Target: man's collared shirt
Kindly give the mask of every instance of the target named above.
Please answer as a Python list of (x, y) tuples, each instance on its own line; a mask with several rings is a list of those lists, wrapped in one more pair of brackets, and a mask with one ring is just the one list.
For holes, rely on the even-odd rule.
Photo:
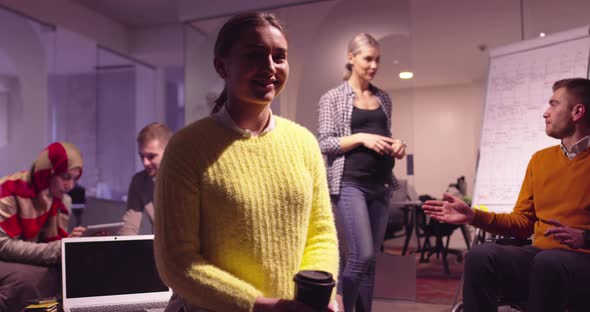
[(569, 152), (565, 146), (564, 147), (563, 140), (560, 145), (562, 150), (567, 158), (570, 160), (574, 158), (579, 153), (584, 151), (590, 147), (590, 136), (586, 136), (572, 145), (571, 150)]

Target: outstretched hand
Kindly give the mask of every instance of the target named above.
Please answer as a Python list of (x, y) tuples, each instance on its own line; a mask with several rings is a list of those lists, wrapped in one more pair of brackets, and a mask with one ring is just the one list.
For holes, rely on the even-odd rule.
[(443, 200), (429, 200), (424, 203), (422, 208), (426, 214), (435, 219), (442, 222), (457, 224), (464, 224), (471, 223), (475, 214), (474, 210), (461, 199), (446, 192), (443, 196)]
[(577, 229), (564, 225), (556, 220), (552, 219), (545, 222), (554, 226), (545, 231), (545, 236), (551, 236), (560, 243), (568, 246), (575, 249), (584, 247), (584, 239), (583, 230)]
[(81, 237), (84, 233), (86, 230), (86, 228), (82, 226), (78, 226), (74, 228), (73, 229), (69, 236), (72, 237)]

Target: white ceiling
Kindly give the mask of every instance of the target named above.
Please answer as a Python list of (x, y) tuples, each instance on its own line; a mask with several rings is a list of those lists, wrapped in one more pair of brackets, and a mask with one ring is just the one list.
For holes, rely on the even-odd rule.
[(161, 0), (102, 0), (98, 1), (94, 0), (72, 0), (75, 2), (113, 20), (131, 28), (151, 26), (176, 23), (179, 21), (176, 6), (173, 4), (177, 1)]
[(253, 10), (266, 10), (295, 5), (322, 1), (326, 0), (258, 0), (254, 1), (234, 0), (198, 1), (192, 0), (101, 0), (72, 0), (72, 1), (101, 14), (129, 27), (134, 28), (170, 24), (187, 21), (208, 19), (235, 14), (242, 11)]

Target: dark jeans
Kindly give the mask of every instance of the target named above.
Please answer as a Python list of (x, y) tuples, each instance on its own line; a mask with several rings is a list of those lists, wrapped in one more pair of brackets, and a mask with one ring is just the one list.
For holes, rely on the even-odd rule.
[(530, 246), (521, 247), (492, 244), (482, 244), (474, 247), (466, 254), (463, 292), (464, 312), (471, 312), (498, 311), (498, 297), (506, 298), (513, 302), (526, 302), (526, 312), (538, 312), (545, 311), (549, 312), (570, 311), (590, 311), (590, 255), (584, 253), (558, 249), (543, 250)]
[(341, 262), (337, 293), (343, 296), (343, 307), (345, 312), (353, 311), (354, 306), (358, 312), (371, 312), (372, 299), (375, 275), (376, 255), (380, 248), (384, 237), (388, 219), (390, 192), (390, 186), (381, 184), (375, 185), (343, 182), (339, 197), (335, 197), (336, 203), (336, 211), (340, 220), (338, 230), (345, 238), (346, 247), (348, 251), (345, 265)]
[(58, 296), (61, 288), (61, 281), (60, 270), (58, 266), (50, 267), (0, 261), (0, 311), (9, 312), (15, 312), (22, 311), (29, 301), (45, 298)]

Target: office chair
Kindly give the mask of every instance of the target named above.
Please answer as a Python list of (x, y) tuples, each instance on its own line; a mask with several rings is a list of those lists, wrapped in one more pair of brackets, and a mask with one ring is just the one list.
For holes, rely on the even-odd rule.
[[(436, 255), (437, 259), (442, 258), (443, 264), (443, 268), (446, 274), (450, 274), (449, 264), (447, 258), (448, 254), (454, 254), (460, 263), (463, 259), (463, 251), (461, 250), (449, 248), (450, 237), (456, 229), (460, 229), (466, 244), (468, 251), (471, 247), (468, 237), (466, 225), (458, 225), (446, 223), (442, 223), (432, 218), (427, 218), (426, 214), (419, 208), (416, 212), (416, 233), (419, 238), (423, 238), (423, 243), (420, 252), (420, 258), (419, 260), (421, 263), (428, 262), (432, 255)], [(435, 198), (427, 195), (423, 195), (419, 197), (422, 202)], [(434, 238), (434, 244), (431, 243), (431, 238)]]
[(413, 215), (410, 210), (412, 208), (408, 206), (404, 206), (400, 207), (390, 207), (390, 213), (386, 231), (384, 240), (393, 239), (403, 237), (405, 237), (402, 251), (401, 255), (405, 255), (407, 251), (412, 234), (413, 230)]
[[(417, 196), (415, 196), (415, 191), (411, 185), (408, 185), (408, 181), (404, 179), (399, 179), (400, 188), (391, 194), (389, 211), (387, 227), (384, 240), (405, 237), (402, 251), (402, 255), (406, 254), (412, 234), (413, 234), (415, 221), (414, 219), (415, 211), (421, 204), (421, 202), (417, 201)], [(383, 245), (381, 249), (383, 250)]]

